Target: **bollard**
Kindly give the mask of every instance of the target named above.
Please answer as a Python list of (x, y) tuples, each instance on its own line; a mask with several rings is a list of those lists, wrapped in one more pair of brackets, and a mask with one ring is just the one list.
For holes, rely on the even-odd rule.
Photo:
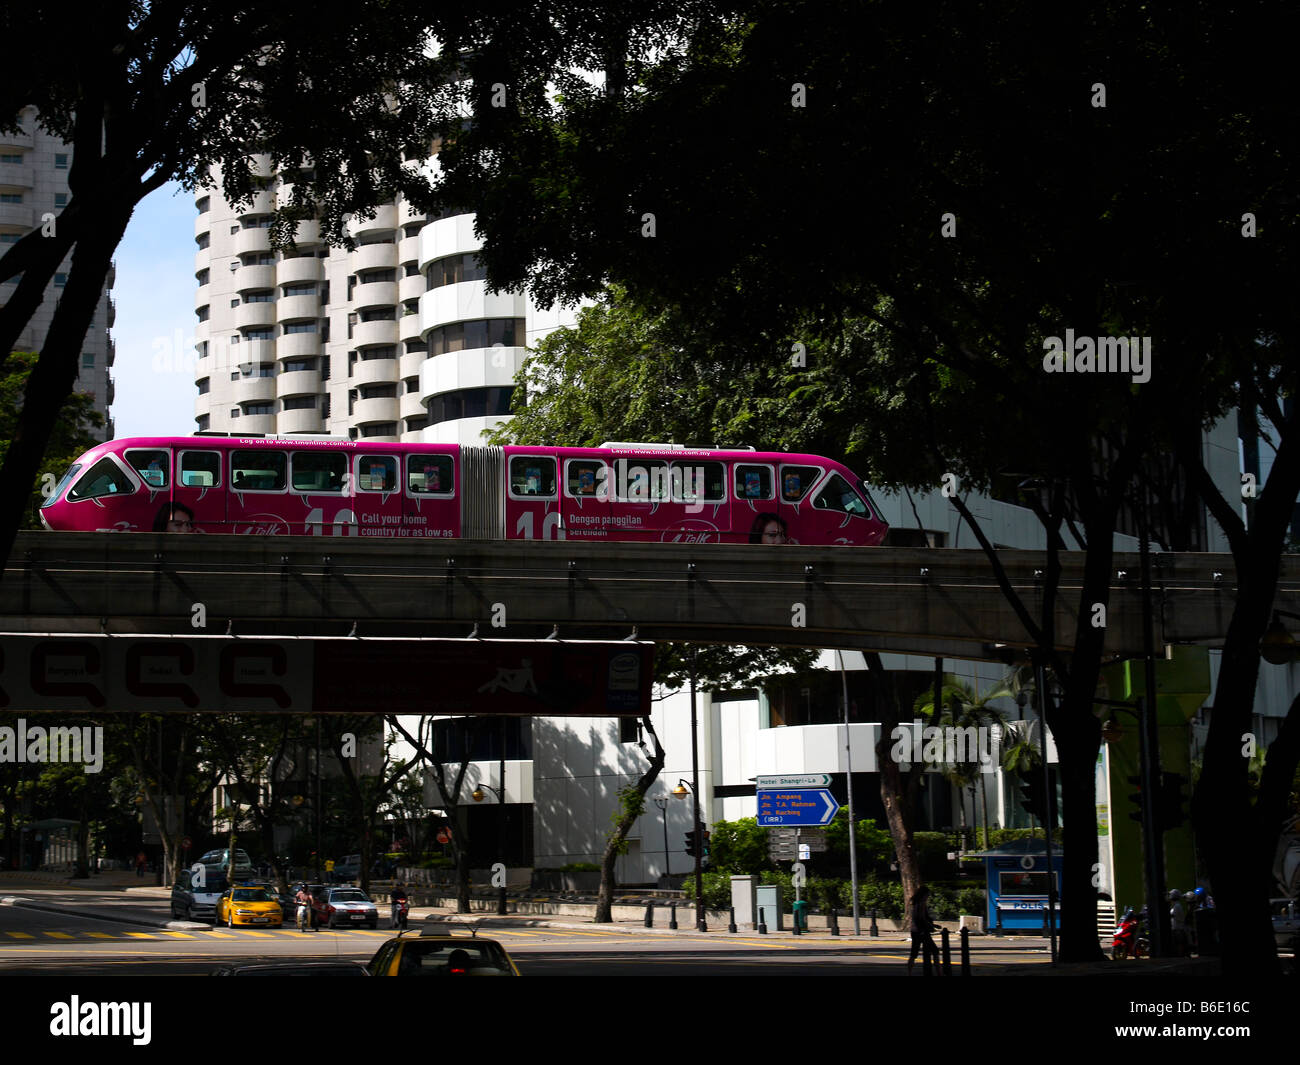
[(871, 914), (871, 921), (869, 935), (872, 937), (879, 937), (879, 932), (877, 924), (877, 910), (873, 907), (870, 912)]
[(1043, 919), (1042, 924), (1042, 931), (1044, 936), (1050, 935), (1048, 910), (1045, 905), (1042, 910), (1042, 915)]
[(646, 911), (644, 919), (644, 927), (649, 928), (653, 928), (654, 899), (652, 899), (647, 902)]
[(735, 907), (730, 907), (730, 920), (728, 930), (731, 933), (737, 933), (738, 929), (736, 924), (735, 915)]
[(1003, 929), (1002, 910), (1001, 906), (998, 906), (996, 910), (996, 926), (1000, 934)]
[(942, 975), (949, 977), (952, 975), (952, 964), (950, 946), (950, 932), (945, 926), (941, 931)]
[(768, 930), (765, 921), (765, 907), (759, 907), (759, 922), (757, 930), (758, 934), (767, 934)]
[(670, 901), (670, 918), (669, 927), (672, 931), (678, 929), (678, 923), (676, 917), (676, 905), (675, 901)]
[(840, 935), (837, 920), (837, 908), (831, 907), (829, 917), (829, 935), (834, 937)]
[(971, 976), (970, 957), (969, 932), (968, 928), (963, 927), (960, 932), (960, 936), (961, 976)]

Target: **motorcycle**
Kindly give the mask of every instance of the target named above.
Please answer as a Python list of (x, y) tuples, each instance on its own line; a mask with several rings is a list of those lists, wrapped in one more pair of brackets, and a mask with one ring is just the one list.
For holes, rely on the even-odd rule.
[(1150, 950), (1149, 937), (1143, 920), (1129, 907), (1122, 917), (1114, 933), (1111, 949), (1112, 960), (1122, 960), (1131, 956), (1136, 958), (1149, 956)]
[(402, 929), (406, 929), (408, 924), (409, 901), (405, 898), (392, 899), (393, 914), (392, 919), (393, 927), (398, 927)]
[(299, 901), (297, 905), (297, 910), (296, 915), (298, 928), (300, 932), (306, 932), (311, 928), (312, 922), (311, 906), (308, 902)]

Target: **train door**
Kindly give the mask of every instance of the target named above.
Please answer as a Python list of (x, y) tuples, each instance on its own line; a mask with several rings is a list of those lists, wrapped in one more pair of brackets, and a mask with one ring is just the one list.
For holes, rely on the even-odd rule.
[(288, 489), (288, 453), (267, 448), (246, 449), (232, 449), (229, 453), (229, 484), (226, 494), (227, 530), (233, 533), (243, 534), (284, 535), (306, 531), (302, 524), (303, 516), (295, 514), (293, 526), (286, 511), (291, 506)]
[(506, 537), (513, 539), (564, 539), (565, 535), (559, 504), (557, 460), (555, 456), (522, 452), (511, 449), (507, 451), (506, 506)]
[(353, 479), (348, 468), (348, 454), (334, 447), (307, 450), (294, 450), (291, 454), (291, 491), (286, 503), (292, 533), (318, 535), (357, 535), (359, 527), (355, 504), (357, 500)]
[(353, 509), (355, 513), (359, 535), (367, 537), (383, 537), (392, 538), (411, 535), (402, 521), (402, 495), (400, 477), (400, 457), (392, 454), (363, 451), (355, 455), (352, 482), (355, 488)]
[(811, 498), (815, 487), (825, 472), (823, 466), (782, 462), (778, 467), (776, 488), (781, 506), (781, 513), (787, 524), (789, 541), (794, 544), (823, 545), (835, 542), (831, 533), (832, 524), (824, 515), (814, 509)]
[(768, 543), (788, 542), (788, 530), (776, 499), (776, 470), (772, 463), (742, 461), (733, 463), (731, 476), (732, 490), (731, 515), (733, 528), (731, 542)]
[(663, 521), (665, 531), (661, 539), (682, 542), (722, 542), (731, 528), (730, 505), (727, 495), (726, 464), (720, 461), (701, 459), (679, 459), (669, 463), (671, 504), (664, 510)]
[(169, 448), (129, 448), (124, 453), (124, 458), (141, 482), (140, 493), (147, 493), (147, 502), (143, 499), (138, 501), (145, 506), (144, 512), (148, 519), (147, 524), (142, 523), (142, 528), (148, 530), (167, 520), (172, 494), (172, 454)]
[[(462, 483), (457, 483), (455, 457), (450, 448), (447, 453), (417, 452), (407, 456), (406, 492), (404, 502), (404, 526), (410, 529), (409, 535), (419, 538), (448, 538), (461, 536), (461, 515), (458, 495), (468, 490), (488, 491), (480, 486), (469, 489)], [(499, 502), (499, 487), (493, 485), (490, 494)]]
[(656, 456), (632, 456), (625, 454), (612, 458), (612, 539), (631, 541), (673, 539), (672, 531), (680, 532), (681, 504), (673, 501), (671, 464), (667, 458)]
[(175, 482), (172, 491), (172, 500), (189, 508), (192, 513), (196, 531), (217, 533), (227, 531), (225, 489), (223, 474), (222, 451), (215, 449), (182, 449), (177, 453)]
[(562, 527), (568, 538), (591, 539), (618, 539), (618, 532), (611, 528), (611, 497), (612, 483), (609, 463), (605, 458), (593, 456), (563, 458)]

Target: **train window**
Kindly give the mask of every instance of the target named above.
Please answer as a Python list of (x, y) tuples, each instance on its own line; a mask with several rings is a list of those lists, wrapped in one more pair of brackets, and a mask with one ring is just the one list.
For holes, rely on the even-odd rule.
[(147, 486), (154, 488), (164, 488), (168, 486), (170, 461), (168, 451), (150, 449), (148, 450), (129, 450), (125, 452), (125, 458)]
[(231, 452), (231, 489), (235, 491), (283, 491), (286, 486), (287, 455), (283, 452), (256, 450)]
[(720, 462), (705, 461), (701, 462), (673, 462), (671, 471), (673, 500), (680, 502), (723, 502), (726, 498), (726, 480), (725, 465)]
[(310, 493), (340, 493), (344, 491), (344, 483), (347, 467), (347, 457), (341, 453), (332, 451), (295, 451), (292, 456), (292, 486), (294, 491)]
[(56, 486), (54, 490), (49, 496), (41, 505), (41, 509), (51, 506), (61, 498), (62, 493), (81, 468), (81, 464), (72, 464), (65, 473)]
[(634, 458), (616, 460), (616, 498), (633, 502), (659, 503), (671, 499), (671, 474), (668, 461), (659, 459)]
[(359, 491), (378, 492), (390, 492), (397, 489), (397, 461), (393, 456), (379, 455), (361, 455), (358, 461), (357, 486)]
[(447, 455), (415, 454), (408, 457), (408, 491), (414, 494), (430, 494), (448, 496), (454, 495), (453, 468), (453, 458)]
[(215, 451), (190, 451), (181, 453), (179, 460), (179, 478), (181, 486), (194, 487), (212, 487), (221, 484), (221, 464), (220, 453)]
[(853, 488), (844, 478), (837, 474), (833, 474), (824, 487), (815, 498), (814, 504), (817, 508), (837, 511), (865, 517), (870, 516), (866, 505)]
[(128, 494), (135, 490), (127, 476), (112, 459), (105, 457), (91, 467), (68, 493), (68, 500), (82, 500), (117, 494)]
[(781, 496), (783, 502), (792, 503), (802, 500), (810, 490), (822, 472), (819, 467), (791, 465), (782, 465), (780, 469)]
[(608, 499), (608, 488), (601, 492), (602, 481), (607, 485), (608, 471), (605, 462), (600, 459), (567, 459), (566, 466), (566, 494), (571, 497), (602, 496)]
[(523, 497), (556, 498), (556, 462), (554, 458), (537, 456), (513, 456), (510, 461), (510, 494), (514, 497)]
[(768, 466), (739, 464), (735, 465), (734, 484), (736, 498), (744, 500), (766, 500), (773, 499), (772, 468)]

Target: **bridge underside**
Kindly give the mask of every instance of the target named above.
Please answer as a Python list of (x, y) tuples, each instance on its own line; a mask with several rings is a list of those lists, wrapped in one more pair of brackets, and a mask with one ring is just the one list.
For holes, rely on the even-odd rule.
[[(145, 534), (20, 533), (0, 587), (0, 630), (13, 633), (297, 636), (542, 638), (620, 640), (668, 639), (718, 643), (843, 648), (996, 661), (1033, 641), (1000, 587), (988, 558), (979, 549), (837, 548), (475, 540), (427, 541)], [(1155, 643), (1220, 646), (1235, 602), (1231, 557), (1217, 554), (1157, 554), (1153, 574)], [(1137, 554), (1116, 554), (1104, 620), (1107, 654), (1120, 659), (1142, 654), (1142, 600)], [(1043, 617), (1045, 551), (999, 551), (1008, 584), (1037, 624)], [(1066, 552), (1052, 621), (1055, 647), (1070, 650), (1079, 614), (1084, 555)], [(1300, 613), (1300, 565), (1284, 557), (1275, 607)], [(1087, 624), (1099, 615), (1089, 603), (1081, 610)]]

